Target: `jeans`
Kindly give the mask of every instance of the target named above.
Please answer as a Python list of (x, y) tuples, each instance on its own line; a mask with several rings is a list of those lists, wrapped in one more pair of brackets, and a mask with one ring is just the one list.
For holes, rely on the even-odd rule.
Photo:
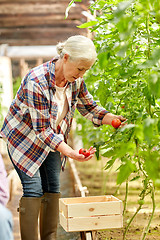
[(12, 215), (10, 211), (4, 206), (0, 203), (0, 239), (3, 240), (13, 240), (13, 224)]
[(56, 152), (50, 152), (38, 170), (34, 175), (33, 177), (28, 176), (28, 175), (19, 169), (13, 162), (10, 153), (9, 154), (11, 160), (13, 164), (15, 169), (20, 177), (23, 189), (23, 197), (39, 197), (43, 196), (44, 193), (59, 193), (60, 191), (60, 181), (61, 161), (60, 154), (57, 150)]

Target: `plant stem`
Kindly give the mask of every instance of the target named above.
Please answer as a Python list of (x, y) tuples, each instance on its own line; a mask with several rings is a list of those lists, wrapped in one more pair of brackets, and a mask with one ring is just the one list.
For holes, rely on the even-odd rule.
[(154, 186), (152, 188), (152, 196), (151, 194), (152, 202), (152, 209), (151, 218), (150, 216), (148, 224), (142, 236), (141, 240), (145, 240), (145, 238), (149, 230), (150, 225), (154, 215), (156, 204), (155, 203), (155, 199)]
[(150, 117), (152, 118), (152, 116), (151, 105), (149, 101), (149, 107), (148, 108)]
[(138, 161), (139, 169), (143, 174), (146, 179), (148, 178), (148, 177), (143, 168), (142, 169), (142, 165), (140, 159), (138, 157)]
[(121, 185), (117, 185), (119, 186), (117, 187), (115, 192), (114, 195), (118, 195), (117, 194)]
[(147, 58), (151, 57), (150, 56), (150, 37), (149, 24), (149, 12), (146, 18), (146, 27), (148, 38), (148, 54)]
[(126, 189), (125, 194), (124, 204), (123, 215), (124, 215), (126, 211), (127, 202), (128, 192), (128, 180), (127, 178), (126, 184), (126, 188), (125, 191)]
[[(123, 235), (123, 240), (127, 239), (126, 238), (126, 235), (129, 228), (132, 222), (138, 213), (141, 209), (142, 208), (142, 204), (140, 204), (133, 216), (131, 218), (127, 226), (126, 227), (126, 228)], [(148, 185), (149, 184), (145, 184), (143, 189), (140, 195), (142, 195), (141, 198), (141, 200), (144, 200)]]
[(131, 224), (135, 217), (138, 213), (142, 207), (142, 205), (139, 205), (139, 206), (136, 211), (135, 213), (130, 220), (127, 226), (123, 235), (123, 240), (127, 239), (126, 238), (126, 235), (129, 228)]
[(101, 171), (102, 183), (103, 183), (101, 187), (101, 192), (103, 195), (104, 191), (104, 183), (105, 185), (104, 181), (105, 183), (104, 176), (103, 163), (102, 159), (100, 160), (101, 162)]

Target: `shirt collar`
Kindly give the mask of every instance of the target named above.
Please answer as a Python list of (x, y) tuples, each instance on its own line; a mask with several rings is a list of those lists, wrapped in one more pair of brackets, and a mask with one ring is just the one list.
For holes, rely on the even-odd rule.
[[(49, 87), (51, 88), (55, 88), (55, 65), (56, 61), (60, 58), (58, 57), (59, 56), (55, 57), (50, 61), (50, 65), (49, 70), (50, 68), (50, 74)], [(67, 82), (66, 87), (67, 88), (72, 84), (69, 82)]]
[(49, 85), (50, 88), (54, 88), (55, 86), (55, 64), (58, 59), (58, 57), (53, 58), (50, 62), (49, 70), (50, 74)]

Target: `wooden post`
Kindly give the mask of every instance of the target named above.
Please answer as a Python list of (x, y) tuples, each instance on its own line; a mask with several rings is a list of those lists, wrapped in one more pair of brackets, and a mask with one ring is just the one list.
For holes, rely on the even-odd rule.
[(22, 78), (26, 75), (29, 70), (28, 63), (27, 64), (24, 58), (21, 58), (20, 61), (20, 77)]
[(36, 62), (36, 66), (38, 66), (42, 64), (43, 64), (43, 58), (38, 58)]
[(8, 180), (9, 190), (10, 194), (9, 198), (9, 202), (11, 201), (14, 194), (16, 194), (18, 186), (20, 186), (20, 180), (17, 173), (15, 169), (13, 170), (9, 173), (9, 174), (7, 178)]
[(88, 192), (87, 187), (83, 187), (79, 177), (78, 174), (74, 161), (74, 160), (69, 158), (69, 161), (72, 172), (74, 177), (76, 188), (78, 188), (77, 191), (79, 191), (81, 195), (81, 197), (85, 197), (86, 192)]

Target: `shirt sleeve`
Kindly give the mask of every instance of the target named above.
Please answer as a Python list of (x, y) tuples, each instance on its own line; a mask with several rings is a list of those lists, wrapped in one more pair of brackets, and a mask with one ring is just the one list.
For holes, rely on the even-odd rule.
[(52, 128), (51, 129), (50, 120), (50, 113), (49, 102), (38, 83), (34, 81), (30, 80), (29, 79), (25, 85), (25, 91), (24, 89), (25, 95), (25, 99), (27, 107), (28, 107), (31, 118), (33, 128), (38, 138), (53, 150), (56, 150), (59, 145), (63, 140), (63, 136), (60, 134), (56, 134)]
[(0, 203), (4, 205), (6, 205), (8, 201), (9, 197), (9, 191), (8, 184), (7, 175), (3, 161), (1, 154), (0, 155)]
[(82, 114), (81, 115), (93, 122), (94, 126), (98, 127), (98, 126), (102, 125), (102, 121), (106, 113), (108, 113), (109, 112), (105, 109), (97, 105), (97, 104), (93, 99), (93, 97), (88, 91), (85, 83), (83, 79), (80, 86), (80, 91), (78, 96), (78, 100), (77, 107), (78, 111)]

